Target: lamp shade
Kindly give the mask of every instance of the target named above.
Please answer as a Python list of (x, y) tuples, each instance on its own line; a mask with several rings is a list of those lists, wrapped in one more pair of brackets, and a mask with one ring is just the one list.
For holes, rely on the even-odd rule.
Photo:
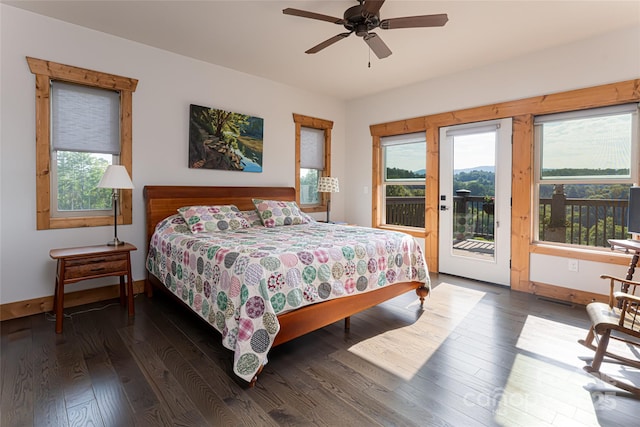
[(339, 185), (338, 178), (334, 177), (319, 177), (317, 192), (328, 192), (335, 193), (339, 192)]
[(124, 189), (132, 189), (134, 188), (133, 184), (125, 167), (121, 165), (109, 165), (97, 186), (99, 188)]

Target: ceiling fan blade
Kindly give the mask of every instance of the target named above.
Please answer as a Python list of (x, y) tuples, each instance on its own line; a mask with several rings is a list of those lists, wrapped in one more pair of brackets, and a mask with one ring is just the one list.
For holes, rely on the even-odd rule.
[(447, 14), (435, 14), (433, 15), (426, 15), (407, 17), (385, 19), (380, 22), (380, 28), (385, 29), (409, 28), (422, 27), (437, 27), (444, 26), (448, 20)]
[(287, 8), (283, 10), (283, 14), (301, 17), (319, 20), (330, 22), (336, 24), (344, 25), (345, 22), (344, 19), (339, 18), (308, 11), (291, 8)]
[(364, 16), (377, 16), (379, 13), (380, 9), (384, 3), (386, 1), (384, 0), (365, 0), (364, 2), (362, 11)]
[(370, 33), (363, 37), (364, 40), (379, 59), (385, 58), (392, 54), (391, 50), (388, 47), (384, 42), (376, 33)]
[(323, 49), (349, 36), (352, 32), (348, 32), (346, 33), (342, 33), (335, 36), (322, 42), (315, 46), (304, 52), (308, 54), (313, 54), (318, 52)]

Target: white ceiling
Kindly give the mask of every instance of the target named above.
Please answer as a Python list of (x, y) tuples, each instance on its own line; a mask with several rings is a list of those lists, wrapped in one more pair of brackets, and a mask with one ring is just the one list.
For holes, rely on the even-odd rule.
[(301, 88), (347, 100), (420, 81), (481, 66), (620, 29), (640, 24), (640, 1), (592, 1), (530, 1), (522, 0), (500, 1), (459, 1), (387, 0), (380, 12), (381, 19), (417, 15), (447, 13), (450, 21), (442, 28), (376, 30), (394, 53), (380, 61), (355, 34), (312, 56), (303, 51), (345, 30), (342, 26), (326, 22), (284, 15), (282, 9), (292, 7), (341, 18), (345, 9), (357, 4), (355, 0), (327, 1), (298, 0), (172, 1), (18, 1), (0, 0), (10, 5), (204, 61)]

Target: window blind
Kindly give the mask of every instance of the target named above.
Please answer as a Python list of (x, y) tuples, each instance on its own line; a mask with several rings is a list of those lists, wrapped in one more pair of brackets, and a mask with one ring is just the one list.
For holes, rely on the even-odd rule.
[(324, 130), (320, 129), (301, 127), (300, 132), (300, 168), (324, 170), (325, 166), (325, 157), (324, 152), (325, 138), (325, 134)]
[(631, 103), (629, 104), (623, 104), (614, 106), (567, 112), (536, 116), (534, 119), (534, 125), (560, 121), (566, 121), (576, 119), (592, 118), (629, 113), (634, 113), (638, 111), (638, 103)]
[(53, 150), (60, 151), (74, 151), (120, 155), (120, 132), (119, 127), (120, 117), (120, 107), (119, 92), (68, 83), (52, 81), (51, 85), (52, 109), (51, 113), (52, 121), (51, 137)]
[(460, 125), (453, 126), (446, 130), (446, 136), (451, 137), (480, 134), (485, 133), (494, 132), (500, 128), (500, 124), (498, 119), (498, 121), (486, 122), (481, 123), (483, 124), (472, 123)]
[(389, 146), (405, 144), (413, 143), (426, 142), (426, 137), (424, 132), (417, 132), (415, 133), (405, 134), (389, 136), (381, 137), (380, 140), (382, 146)]

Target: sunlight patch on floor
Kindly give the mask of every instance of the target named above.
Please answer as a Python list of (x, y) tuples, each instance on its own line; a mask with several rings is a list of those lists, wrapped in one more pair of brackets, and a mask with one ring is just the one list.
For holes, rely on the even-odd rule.
[[(552, 361), (545, 361), (519, 353), (513, 363), (510, 375), (504, 387), (496, 390), (491, 397), (496, 421), (502, 425), (530, 425), (533, 419), (539, 420), (541, 425), (565, 425), (570, 420), (574, 420), (578, 426), (598, 425), (598, 420), (590, 393), (583, 387), (592, 382), (587, 375), (577, 372), (573, 372), (565, 366), (558, 366)], [(575, 388), (575, 391), (567, 392), (568, 388)]]
[(484, 292), (460, 287), (446, 283), (442, 283), (433, 289), (430, 295), (425, 301), (425, 311), (415, 323), (405, 327), (388, 331), (357, 343), (349, 348), (350, 352), (367, 361), (407, 381), (414, 376), (469, 313), (484, 296)]
[(555, 360), (559, 362), (580, 368), (585, 364), (578, 359), (578, 354), (590, 351), (578, 343), (578, 340), (586, 338), (587, 330), (562, 323), (531, 315), (528, 315), (516, 345), (518, 349), (526, 351)]
[[(567, 424), (570, 420), (577, 425), (599, 425), (591, 395), (585, 387), (596, 384), (595, 380), (581, 370), (585, 363), (578, 356), (590, 354), (588, 350), (578, 344), (577, 340), (586, 337), (586, 330), (554, 321), (530, 315), (525, 322), (516, 345), (518, 351), (505, 386), (494, 392), (495, 418), (500, 424), (508, 425), (531, 422), (531, 417), (538, 419), (542, 425), (575, 425)], [(567, 393), (568, 389), (575, 390)]]

